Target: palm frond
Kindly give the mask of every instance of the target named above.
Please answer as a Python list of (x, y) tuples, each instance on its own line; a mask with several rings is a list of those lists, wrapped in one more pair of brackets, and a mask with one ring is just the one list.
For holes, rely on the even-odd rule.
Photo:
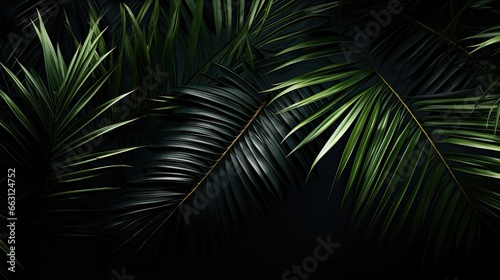
[(78, 48), (69, 64), (66, 63), (59, 49), (51, 41), (43, 23), (39, 27), (35, 27), (43, 50), (45, 66), (45, 77), (20, 65), (25, 79), (18, 78), (7, 66), (1, 65), (9, 77), (15, 90), (11, 92), (0, 91), (0, 96), (6, 111), (0, 112), (0, 122), (2, 129), (2, 138), (8, 140), (2, 143), (2, 162), (19, 165), (33, 176), (23, 178), (32, 193), (45, 193), (53, 184), (93, 177), (105, 172), (115, 165), (89, 166), (85, 167), (84, 163), (88, 163), (89, 159), (98, 157), (103, 158), (125, 152), (131, 149), (112, 149), (105, 152), (98, 144), (107, 133), (135, 120), (131, 119), (117, 122), (102, 118), (103, 112), (129, 94), (127, 93), (105, 101), (100, 104), (96, 102), (96, 95), (112, 73), (113, 68), (94, 80), (96, 69), (110, 53), (98, 54), (96, 49), (102, 37), (96, 26), (92, 27), (88, 37)]
[[(174, 90), (174, 103), (180, 105), (174, 111), (175, 124), (168, 126), (156, 134), (154, 144), (139, 156), (144, 160), (137, 167), (135, 176), (130, 177), (132, 184), (124, 189), (119, 198), (106, 211), (112, 219), (107, 227), (120, 237), (119, 248), (138, 250), (147, 245), (158, 244), (169, 247), (176, 243), (164, 236), (177, 231), (173, 238), (180, 238), (182, 231), (190, 229), (184, 233), (190, 237), (195, 227), (207, 233), (206, 238), (229, 233), (209, 234), (220, 229), (212, 228), (212, 224), (236, 224), (252, 211), (265, 217), (268, 207), (283, 202), (290, 190), (305, 180), (305, 173), (298, 172), (300, 165), (305, 170), (311, 161), (309, 148), (288, 157), (288, 150), (299, 143), (295, 136), (280, 144), (289, 129), (298, 123), (312, 108), (306, 108), (285, 114), (274, 115), (278, 110), (298, 100), (300, 96), (285, 98), (268, 106), (265, 97), (239, 76), (225, 68), (220, 68), (219, 73), (210, 84), (186, 86)], [(198, 237), (196, 243), (205, 242)], [(137, 251), (133, 251), (126, 256), (134, 255)], [(130, 238), (130, 232), (134, 232), (134, 237)], [(170, 240), (166, 245), (164, 240)]]
[[(496, 227), (500, 208), (499, 144), (500, 98), (498, 91), (498, 24), (491, 25), (498, 12), (491, 9), (492, 1), (423, 1), (392, 1), (403, 8), (390, 16), (390, 22), (371, 31), (368, 42), (359, 43), (361, 28), (377, 22), (372, 13), (388, 8), (387, 1), (315, 1), (175, 0), (166, 2), (157, 0), (117, 2), (116, 1), (71, 1), (54, 16), (42, 23), (41, 14), (33, 24), (37, 37), (14, 53), (2, 37), (0, 47), (3, 62), (0, 100), (1, 162), (23, 166), (33, 176), (24, 178), (30, 197), (45, 213), (70, 213), (63, 219), (42, 219), (36, 224), (49, 233), (108, 234), (126, 259), (147, 247), (164, 252), (179, 252), (182, 246), (199, 246), (210, 250), (249, 214), (264, 215), (273, 205), (283, 203), (290, 189), (301, 185), (331, 149), (343, 150), (334, 174), (334, 188), (343, 188), (338, 182), (347, 179), (341, 204), (353, 206), (351, 216), (357, 225), (379, 232), (381, 243), (388, 235), (394, 239), (398, 232), (406, 232), (409, 238), (426, 235), (425, 251), (437, 255), (448, 245), (458, 248), (465, 241), (469, 250), (483, 226)], [(1, 13), (14, 13), (21, 6), (32, 12), (37, 8), (24, 0)], [(80, 182), (94, 182), (90, 188)], [(109, 177), (98, 176), (113, 171)], [(12, 25), (21, 25), (17, 18)]]
[[(350, 197), (356, 198), (352, 214), (358, 225), (367, 220), (369, 230), (378, 229), (381, 242), (390, 229), (397, 229), (392, 237), (408, 225), (405, 221), (413, 220), (408, 229), (410, 240), (417, 234), (427, 233), (425, 250), (436, 257), (442, 252), (443, 244), (455, 246), (456, 250), (465, 241), (477, 240), (481, 224), (495, 230), (500, 210), (500, 170), (498, 166), (500, 139), (496, 133), (498, 122), (498, 86), (494, 81), (486, 91), (473, 69), (475, 58), (458, 43), (416, 19), (407, 15), (396, 18), (362, 50), (356, 50), (346, 56), (340, 55), (346, 43), (331, 41), (337, 46), (322, 49), (330, 64), (296, 76), (273, 87), (268, 91), (279, 91), (278, 99), (298, 89), (330, 83), (331, 86), (287, 107), (284, 111), (292, 110), (320, 102), (325, 105), (291, 131), (291, 135), (319, 116), (325, 116), (324, 120), (310, 132), (293, 151), (298, 151), (307, 144), (316, 140), (330, 128), (335, 129), (318, 155), (311, 168), (345, 136), (347, 140), (335, 177), (336, 182), (344, 173), (348, 178), (343, 203)], [(297, 48), (306, 46), (302, 56), (296, 56), (299, 64), (307, 60), (311, 49), (322, 47), (320, 40), (297, 43)], [(356, 23), (367, 23), (362, 16)], [(285, 63), (275, 69), (289, 67)]]

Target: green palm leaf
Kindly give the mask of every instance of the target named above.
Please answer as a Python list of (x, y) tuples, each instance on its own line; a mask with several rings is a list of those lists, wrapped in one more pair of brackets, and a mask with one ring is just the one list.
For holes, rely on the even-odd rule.
[[(94, 80), (96, 69), (108, 56), (109, 52), (98, 56), (96, 49), (102, 37), (95, 25), (91, 27), (88, 38), (79, 46), (68, 66), (61, 54), (54, 46), (49, 37), (43, 23), (39, 27), (35, 27), (43, 49), (46, 69), (44, 78), (34, 71), (21, 66), (25, 79), (19, 79), (6, 65), (2, 66), (12, 82), (15, 92), (5, 92), (0, 90), (1, 99), (8, 110), (0, 114), (0, 122), (2, 129), (2, 137), (7, 140), (2, 145), (2, 162), (32, 168), (33, 178), (25, 177), (26, 186), (32, 186), (34, 192), (44, 192), (36, 187), (49, 188), (48, 182), (66, 182), (65, 174), (72, 170), (71, 181), (92, 177), (101, 173), (97, 171), (108, 166), (90, 167), (82, 165), (82, 169), (74, 169), (76, 165), (93, 157), (105, 157), (127, 151), (131, 149), (113, 150), (108, 154), (104, 151), (98, 151), (97, 138), (105, 136), (109, 132), (135, 120), (133, 119), (113, 123), (101, 126), (87, 134), (81, 132), (102, 121), (103, 112), (128, 95), (121, 95), (96, 106), (95, 97), (112, 73), (113, 69)], [(89, 153), (76, 152), (84, 147), (91, 147)], [(50, 165), (57, 170), (46, 169)], [(70, 153), (74, 155), (68, 161)], [(63, 174), (58, 174), (58, 169)]]
[[(498, 223), (500, 204), (499, 136), (500, 104), (497, 82), (497, 28), (483, 15), (494, 16), (487, 1), (470, 1), (457, 9), (457, 1), (400, 1), (404, 10), (363, 47), (345, 49), (356, 37), (356, 28), (374, 20), (370, 12), (388, 8), (385, 1), (315, 1), (175, 0), (168, 2), (149, 0), (125, 5), (111, 1), (71, 2), (57, 15), (35, 29), (39, 38), (22, 49), (18, 64), (0, 41), (6, 82), (2, 81), (0, 120), (2, 162), (28, 167), (34, 178), (24, 178), (36, 202), (41, 196), (54, 203), (43, 212), (69, 214), (54, 226), (50, 217), (40, 222), (47, 232), (111, 235), (115, 249), (125, 249), (127, 259), (150, 245), (154, 252), (169, 246), (182, 250), (182, 240), (212, 248), (209, 242), (225, 237), (234, 225), (241, 224), (249, 212), (264, 216), (274, 204), (282, 202), (289, 190), (305, 181), (311, 170), (335, 147), (342, 149), (335, 174), (334, 189), (345, 178), (342, 206), (353, 206), (351, 216), (357, 225), (379, 232), (381, 239), (405, 231), (410, 239), (428, 233), (425, 250), (438, 256), (444, 244), (459, 247), (466, 240), (468, 250), (484, 224), (492, 228)], [(98, 197), (95, 203), (107, 207), (78, 210), (70, 202), (83, 200)], [(440, 15), (435, 21), (421, 15), (430, 10)], [(77, 212), (90, 219), (84, 223), (75, 217)], [(91, 189), (79, 181), (95, 183)], [(206, 193), (218, 189), (217, 195)]]
[[(171, 227), (181, 232), (187, 224), (190, 232), (195, 228), (211, 232), (210, 224), (220, 219), (224, 223), (241, 219), (248, 213), (255, 211), (265, 217), (268, 207), (282, 201), (291, 187), (304, 180), (304, 173), (297, 172), (296, 166), (307, 167), (311, 153), (308, 148), (287, 158), (288, 149), (299, 143), (296, 137), (291, 137), (284, 143), (280, 144), (287, 131), (309, 112), (311, 108), (278, 115), (273, 114), (298, 98), (285, 98), (268, 107), (265, 97), (233, 72), (221, 67), (219, 77), (209, 84), (184, 86), (176, 89), (174, 103), (179, 104), (170, 117), (178, 120), (175, 125), (168, 126), (156, 134), (154, 143), (139, 158), (146, 159), (137, 166), (137, 175), (131, 178), (132, 184), (126, 187), (120, 198), (107, 209), (113, 220), (107, 226), (122, 238), (119, 248), (138, 250), (147, 245), (160, 243), (164, 246), (172, 246), (172, 240), (165, 244), (166, 235), (172, 234)], [(200, 196), (207, 200), (200, 206)]]
[[(294, 151), (317, 139), (331, 128), (335, 129), (312, 165), (311, 170), (327, 152), (337, 145), (341, 138), (347, 138), (335, 177), (336, 183), (342, 175), (348, 177), (348, 183), (344, 192), (343, 205), (350, 196), (356, 198), (352, 214), (359, 227), (366, 220), (369, 231), (380, 227), (379, 237), (383, 240), (391, 229), (400, 229), (408, 227), (407, 221), (411, 218), (410, 238), (423, 232), (428, 232), (425, 250), (438, 257), (444, 243), (457, 246), (465, 239), (469, 242), (476, 239), (481, 225), (494, 229), (499, 221), (500, 170), (498, 165), (500, 138), (496, 135), (497, 119), (490, 116), (497, 116), (499, 94), (495, 92), (496, 82), (486, 87), (477, 83), (475, 72), (464, 69), (473, 63), (474, 57), (450, 39), (415, 19), (408, 17), (395, 19), (363, 52), (351, 56), (362, 60), (342, 62), (344, 56), (338, 56), (342, 48), (342, 41), (334, 42), (336, 46), (323, 51), (332, 63), (301, 74), (274, 86), (268, 91), (280, 91), (276, 98), (280, 98), (298, 89), (329, 83), (331, 86), (287, 107), (285, 111), (321, 102), (324, 106), (293, 129), (289, 135), (301, 131), (301, 127), (320, 116), (325, 116), (324, 120), (304, 138)], [(295, 63), (305, 63), (313, 49), (322, 49), (320, 39), (297, 43), (297, 49), (306, 47), (302, 56), (298, 55)], [(443, 47), (452, 43), (452, 48), (444, 52)], [(393, 43), (398, 35), (402, 44)], [(287, 68), (287, 63), (274, 69)], [(399, 233), (395, 230), (393, 238)]]

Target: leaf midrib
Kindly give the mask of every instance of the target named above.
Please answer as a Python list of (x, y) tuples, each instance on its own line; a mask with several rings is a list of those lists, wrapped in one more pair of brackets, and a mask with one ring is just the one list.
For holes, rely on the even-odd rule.
[(226, 155), (240, 139), (243, 135), (249, 128), (250, 126), (259, 115), (266, 106), (268, 102), (266, 99), (257, 110), (255, 113), (245, 126), (221, 155), (219, 158), (198, 182), (195, 186), (179, 203), (171, 212), (166, 219), (167, 219), (175, 213), (178, 208), (191, 196), (212, 173), (218, 165), (225, 157)]
[(390, 90), (394, 94), (410, 115), (419, 128), (425, 136), (430, 144), (437, 154), (459, 188), (471, 206), (478, 217), (481, 217), (479, 213), (462, 186), (451, 168), (448, 164), (430, 136), (425, 130), (422, 125), (414, 114), (408, 106), (401, 97), (385, 79), (379, 71), (370, 63), (370, 66), (381, 80)]

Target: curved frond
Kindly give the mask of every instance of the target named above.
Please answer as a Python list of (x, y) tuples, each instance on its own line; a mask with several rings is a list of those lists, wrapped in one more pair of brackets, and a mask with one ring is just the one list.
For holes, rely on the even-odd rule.
[[(174, 103), (180, 105), (174, 111), (175, 124), (167, 126), (156, 134), (156, 140), (153, 145), (140, 155), (143, 160), (132, 177), (132, 184), (124, 189), (119, 199), (107, 209), (113, 218), (109, 226), (121, 236), (130, 238), (123, 239), (120, 247), (140, 249), (147, 244), (163, 243), (165, 235), (171, 233), (174, 226), (179, 233), (189, 224), (189, 235), (194, 234), (193, 228), (199, 228), (211, 236), (212, 223), (235, 224), (251, 212), (259, 213), (264, 216), (270, 206), (283, 202), (291, 188), (305, 179), (305, 173), (300, 173), (300, 166), (305, 170), (312, 160), (310, 151), (306, 149), (287, 158), (289, 150), (298, 143), (297, 137), (291, 137), (282, 144), (282, 139), (295, 124), (311, 111), (311, 107), (284, 114), (274, 114), (298, 98), (286, 98), (267, 107), (266, 98), (240, 77), (222, 67), (220, 76), (209, 84), (184, 86), (176, 89)], [(174, 246), (171, 241), (163, 246)]]
[[(292, 110), (320, 102), (323, 107), (292, 130), (291, 135), (317, 117), (324, 116), (324, 120), (309, 133), (294, 150), (299, 151), (305, 144), (315, 141), (329, 129), (335, 129), (318, 155), (311, 168), (343, 138), (347, 139), (335, 178), (336, 183), (342, 175), (349, 177), (342, 201), (355, 197), (355, 205), (351, 213), (359, 226), (364, 220), (370, 231), (377, 229), (382, 241), (394, 228), (393, 239), (403, 228), (409, 232), (411, 238), (426, 232), (426, 251), (437, 257), (446, 245), (458, 246), (465, 241), (477, 240), (481, 225), (496, 230), (500, 211), (500, 171), (499, 167), (500, 149), (500, 138), (496, 132), (498, 127), (498, 84), (494, 81), (484, 84), (474, 70), (475, 57), (457, 42), (416, 19), (409, 13), (397, 17), (393, 15), (390, 25), (386, 26), (363, 49), (355, 48), (360, 35), (352, 32), (354, 40), (350, 44), (340, 41), (333, 47), (323, 49), (329, 64), (301, 74), (274, 86), (270, 91), (280, 90), (277, 99), (298, 89), (329, 83), (329, 87), (289, 106), (284, 110)], [(313, 48), (321, 48), (321, 43), (310, 40), (299, 44), (307, 47), (298, 63), (303, 63)], [(361, 16), (356, 23), (367, 23)]]

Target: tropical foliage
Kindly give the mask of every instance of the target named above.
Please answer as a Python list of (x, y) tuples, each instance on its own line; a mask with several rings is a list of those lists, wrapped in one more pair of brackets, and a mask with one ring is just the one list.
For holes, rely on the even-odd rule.
[[(2, 79), (0, 91), (1, 166), (16, 166), (26, 176), (20, 176), (19, 212), (36, 232), (76, 235), (117, 237), (111, 246), (128, 259), (147, 250), (175, 252), (184, 245), (176, 240), (198, 239), (208, 248), (230, 232), (232, 226), (244, 223), (246, 213), (254, 211), (265, 216), (269, 206), (286, 199), (287, 193), (310, 177), (319, 175), (314, 167), (334, 148), (342, 150), (331, 173), (335, 175), (331, 194), (340, 194), (354, 225), (377, 231), (381, 244), (405, 231), (410, 242), (417, 235), (426, 235), (425, 255), (438, 258), (443, 250), (473, 249), (482, 228), (498, 233), (500, 205), (500, 97), (498, 79), (500, 29), (493, 1), (270, 1), (220, 0), (164, 1), (151, 0), (120, 3), (112, 1), (73, 1), (45, 10), (27, 1), (18, 1), (1, 12), (12, 21), (1, 42)], [(13, 13), (34, 14), (32, 25), (37, 36), (20, 35), (27, 22), (14, 19)], [(12, 49), (12, 36), (20, 40)]]

